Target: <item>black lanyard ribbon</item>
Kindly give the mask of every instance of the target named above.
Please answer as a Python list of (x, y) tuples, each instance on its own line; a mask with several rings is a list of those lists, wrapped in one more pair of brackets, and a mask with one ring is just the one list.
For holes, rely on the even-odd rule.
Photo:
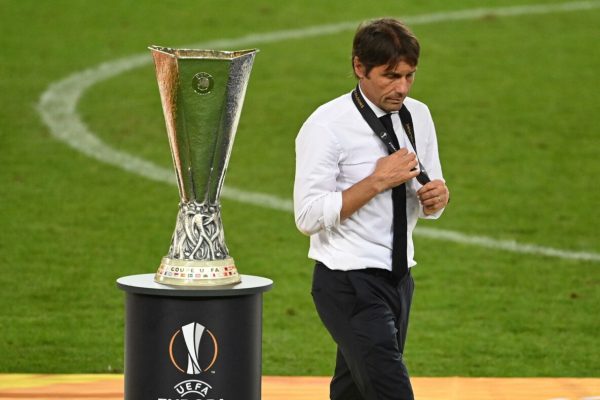
[[(398, 150), (392, 140), (389, 133), (370, 107), (366, 103), (357, 85), (352, 94), (352, 100), (364, 119), (368, 124), (376, 135), (381, 139), (390, 154)], [(416, 154), (417, 150), (413, 124), (411, 115), (404, 103), (398, 113), (403, 127)], [(415, 178), (422, 186), (431, 181), (421, 162), (418, 159), (420, 174)]]

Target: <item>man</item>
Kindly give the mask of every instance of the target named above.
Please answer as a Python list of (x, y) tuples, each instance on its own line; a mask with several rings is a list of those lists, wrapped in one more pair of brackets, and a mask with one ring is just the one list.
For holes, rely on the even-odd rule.
[(415, 265), (412, 233), (418, 218), (438, 218), (448, 202), (449, 192), (443, 180), (434, 126), (428, 108), (422, 103), (407, 96), (414, 80), (420, 49), (417, 39), (402, 23), (394, 19), (380, 19), (361, 25), (354, 36), (352, 60), (354, 72), (359, 81), (356, 89), (319, 107), (303, 125), (296, 140), (296, 174), (294, 192), (295, 219), (299, 230), (310, 237), (309, 257), (315, 260), (312, 294), (318, 314), (338, 346), (335, 372), (330, 389), (330, 398), (334, 400), (406, 400), (414, 398), (407, 370), (402, 360), (414, 283), (409, 269)]

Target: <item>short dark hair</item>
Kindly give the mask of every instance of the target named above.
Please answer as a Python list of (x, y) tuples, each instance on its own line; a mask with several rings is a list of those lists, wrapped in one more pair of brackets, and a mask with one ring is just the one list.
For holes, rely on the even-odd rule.
[(403, 61), (413, 66), (417, 66), (420, 52), (420, 46), (418, 41), (414, 34), (403, 23), (396, 19), (390, 18), (382, 18), (362, 23), (358, 28), (355, 34), (353, 43), (352, 60), (353, 66), (355, 56), (365, 66), (367, 76), (373, 67), (384, 65), (395, 67), (399, 62)]

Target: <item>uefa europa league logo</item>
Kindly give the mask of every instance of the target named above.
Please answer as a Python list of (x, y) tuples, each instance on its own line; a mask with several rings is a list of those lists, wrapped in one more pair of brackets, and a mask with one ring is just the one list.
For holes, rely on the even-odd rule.
[[(170, 341), (169, 348), (169, 355), (174, 366), (181, 372), (191, 375), (197, 375), (212, 368), (218, 356), (218, 344), (216, 338), (212, 332), (199, 323), (194, 322), (183, 326), (175, 332)], [(187, 367), (184, 369), (181, 365), (181, 361), (178, 361), (175, 352), (174, 347), (180, 334), (182, 334), (187, 352)], [(201, 365), (200, 357), (202, 340), (210, 342), (203, 348), (206, 348), (204, 352), (205, 359), (202, 360), (204, 366)]]

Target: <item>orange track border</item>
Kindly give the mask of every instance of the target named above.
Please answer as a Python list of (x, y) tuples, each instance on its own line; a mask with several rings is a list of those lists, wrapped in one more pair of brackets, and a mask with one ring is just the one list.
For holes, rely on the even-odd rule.
[[(431, 378), (417, 377), (412, 379), (416, 397), (420, 400), (600, 400), (600, 378), (465, 378), (457, 377)], [(123, 375), (48, 375), (26, 374), (0, 374), (0, 399), (28, 399), (37, 400), (54, 399), (119, 400), (123, 399)], [(329, 377), (280, 377), (268, 376), (263, 378), (262, 400), (328, 400), (328, 389)]]

